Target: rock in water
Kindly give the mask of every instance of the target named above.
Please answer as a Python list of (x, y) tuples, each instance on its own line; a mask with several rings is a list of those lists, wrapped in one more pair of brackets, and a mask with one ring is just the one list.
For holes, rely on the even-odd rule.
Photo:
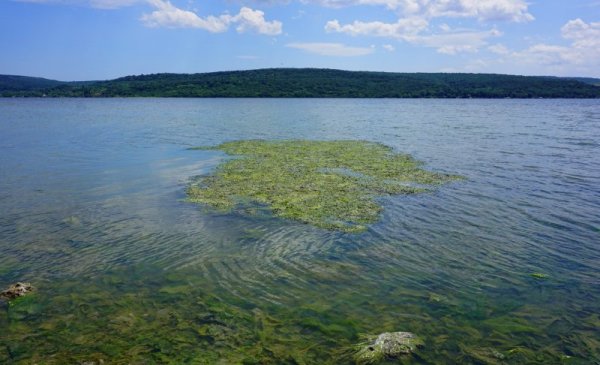
[(31, 292), (33, 288), (30, 283), (25, 283), (17, 282), (4, 291), (0, 292), (0, 299), (11, 300), (25, 295)]
[(400, 357), (398, 356), (409, 354), (413, 351), (424, 343), (417, 336), (409, 332), (387, 332), (376, 336), (365, 336), (365, 341), (357, 345), (357, 351), (354, 358), (357, 364), (361, 365), (374, 364), (384, 359), (390, 359)]

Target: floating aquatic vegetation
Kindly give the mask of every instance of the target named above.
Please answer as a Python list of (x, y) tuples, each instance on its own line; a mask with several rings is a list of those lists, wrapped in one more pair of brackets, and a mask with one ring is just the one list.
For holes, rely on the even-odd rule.
[(81, 220), (76, 216), (70, 216), (62, 220), (62, 224), (63, 223), (69, 226), (77, 227), (81, 226)]
[(531, 273), (530, 276), (536, 279), (540, 280), (544, 280), (549, 278), (550, 277), (549, 275), (544, 273), (540, 273), (536, 272), (537, 273)]
[(395, 153), (391, 148), (382, 144), (364, 141), (313, 141), (299, 140), (277, 141), (247, 140), (224, 143), (213, 148), (195, 148), (221, 150), (238, 158), (232, 159), (219, 166), (214, 174), (203, 177), (187, 189), (189, 201), (206, 204), (219, 209), (230, 210), (236, 206), (253, 205), (270, 209), (274, 215), (311, 224), (323, 228), (355, 233), (366, 230), (366, 225), (376, 221), (382, 208), (374, 201), (377, 196), (392, 194), (410, 194), (428, 191), (433, 186), (461, 177), (428, 171), (421, 168), (422, 164), (408, 155)]

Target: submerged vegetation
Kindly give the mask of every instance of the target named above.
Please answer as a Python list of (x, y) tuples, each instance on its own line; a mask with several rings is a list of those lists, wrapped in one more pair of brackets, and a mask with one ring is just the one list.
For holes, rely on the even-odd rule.
[[(189, 268), (167, 272), (156, 267), (132, 268), (83, 277), (76, 281), (66, 279), (44, 280), (36, 292), (0, 306), (0, 364), (24, 365), (29, 364), (59, 365), (66, 364), (333, 364), (340, 365), (386, 363), (393, 364), (556, 364), (575, 365), (594, 364), (600, 361), (600, 352), (598, 304), (592, 301), (583, 307), (560, 302), (564, 295), (549, 284), (520, 282), (518, 286), (496, 293), (462, 292), (448, 288), (439, 288), (446, 302), (432, 303), (419, 288), (431, 279), (422, 278), (410, 286), (395, 286), (373, 290), (372, 282), (363, 278), (366, 267), (359, 266), (362, 259), (357, 256), (342, 264), (331, 259), (319, 260), (312, 269), (303, 274), (303, 279), (314, 284), (309, 287), (298, 287), (281, 278), (266, 281), (271, 297), (258, 295), (257, 288), (247, 285), (227, 291), (227, 285), (203, 276), (198, 269)], [(590, 287), (574, 285), (569, 294), (578, 301), (588, 296)], [(388, 334), (384, 337), (363, 335), (406, 328), (420, 337), (408, 336), (404, 333)], [(393, 274), (393, 270), (375, 270), (383, 277)], [(561, 303), (561, 306), (546, 306), (548, 302)], [(340, 265), (352, 266), (341, 271)]]
[(277, 216), (310, 224), (323, 228), (355, 233), (366, 230), (366, 224), (376, 222), (382, 207), (375, 202), (375, 197), (386, 194), (409, 194), (427, 191), (431, 187), (460, 177), (422, 170), (420, 163), (408, 155), (395, 153), (391, 148), (381, 144), (363, 141), (312, 141), (300, 140), (278, 141), (249, 140), (224, 143), (213, 148), (241, 158), (234, 158), (221, 165), (213, 175), (203, 177), (187, 189), (190, 201), (209, 205), (219, 209), (228, 210), (240, 205), (258, 205), (257, 209), (264, 207), (269, 209)]

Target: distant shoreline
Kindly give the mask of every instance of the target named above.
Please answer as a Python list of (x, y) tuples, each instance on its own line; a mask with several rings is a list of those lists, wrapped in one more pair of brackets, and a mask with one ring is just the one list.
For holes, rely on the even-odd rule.
[(230, 97), (224, 96), (208, 97), (186, 96), (85, 96), (87, 97), (79, 96), (0, 96), (0, 100), (31, 100), (35, 99), (46, 100), (76, 99), (93, 100), (130, 99), (203, 99), (207, 100), (214, 99), (242, 99), (257, 100), (261, 99), (266, 100), (292, 100), (329, 99), (336, 100), (334, 99), (365, 100), (498, 100), (590, 100), (595, 100), (600, 99), (600, 97), (250, 97), (240, 96)]
[(75, 97), (79, 98), (112, 97), (170, 97), (193, 98), (381, 98), (396, 99), (400, 98), (489, 99), (586, 98), (600, 98), (600, 79), (588, 78), (566, 78), (547, 76), (525, 76), (494, 74), (444, 73), (397, 73), (335, 70), (331, 69), (278, 69), (267, 69), (189, 74), (159, 74), (130, 76), (104, 81), (65, 82), (24, 76), (0, 75), (0, 97)]

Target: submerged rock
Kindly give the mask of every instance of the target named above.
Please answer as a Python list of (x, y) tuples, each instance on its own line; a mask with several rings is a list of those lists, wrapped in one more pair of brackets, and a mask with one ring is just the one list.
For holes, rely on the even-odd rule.
[(357, 345), (357, 351), (354, 357), (355, 362), (360, 365), (373, 364), (385, 359), (391, 359), (412, 353), (417, 347), (422, 346), (423, 342), (417, 336), (410, 332), (387, 332), (376, 336), (366, 336), (365, 341)]
[(13, 284), (8, 288), (0, 293), (0, 299), (11, 300), (16, 298), (21, 297), (31, 292), (34, 288), (28, 283), (24, 283), (18, 282)]

